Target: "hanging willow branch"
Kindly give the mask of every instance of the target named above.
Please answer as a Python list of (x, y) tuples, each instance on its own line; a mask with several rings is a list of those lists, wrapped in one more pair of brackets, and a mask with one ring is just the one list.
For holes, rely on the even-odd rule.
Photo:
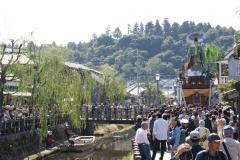
[(25, 82), (21, 81), (21, 86), (32, 86), (32, 107), (40, 109), (40, 130), (41, 140), (45, 138), (47, 134), (47, 130), (48, 120), (52, 127), (56, 127), (56, 114), (69, 114), (72, 125), (76, 128), (84, 128), (86, 125), (85, 118), (81, 119), (80, 115), (86, 116), (85, 110), (80, 109), (82, 105), (91, 103), (92, 93), (94, 82), (91, 76), (88, 72), (84, 72), (80, 74), (78, 71), (67, 68), (64, 64), (64, 59), (62, 55), (63, 53), (64, 55), (66, 51), (62, 49), (54, 49), (50, 49), (40, 54), (36, 54), (33, 58), (34, 65), (26, 67), (25, 77), (22, 77)]

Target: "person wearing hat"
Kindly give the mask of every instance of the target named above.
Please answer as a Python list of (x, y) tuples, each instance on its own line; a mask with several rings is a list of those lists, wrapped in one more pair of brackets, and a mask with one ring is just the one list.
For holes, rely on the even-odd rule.
[(235, 160), (240, 160), (240, 145), (239, 141), (238, 141), (234, 139), (233, 140), (234, 128), (229, 125), (228, 125), (223, 128), (223, 139), (224, 137), (223, 141), (220, 146), (220, 150), (221, 150), (227, 155), (228, 159)]
[(205, 149), (203, 148), (199, 145), (200, 135), (198, 131), (193, 131), (190, 133), (189, 140), (190, 138), (190, 142), (191, 143), (187, 144), (186, 143), (179, 146), (175, 155), (173, 159), (172, 157), (172, 160), (195, 160), (197, 153)]
[(224, 152), (219, 150), (220, 145), (220, 141), (221, 141), (219, 136), (215, 133), (211, 133), (208, 137), (208, 144), (209, 148), (208, 150), (204, 150), (198, 153), (195, 160), (229, 160), (225, 154), (224, 153)]
[(141, 128), (142, 118), (141, 114), (140, 116), (139, 114), (136, 118), (135, 126), (135, 130), (136, 132), (138, 128)]
[(140, 153), (142, 157), (142, 160), (151, 160), (150, 146), (148, 145), (150, 145), (147, 135), (148, 126), (149, 122), (146, 120), (141, 122), (141, 128), (138, 128), (135, 136), (135, 140), (138, 145)]
[(48, 131), (47, 134), (46, 143), (46, 147), (47, 149), (51, 148), (54, 142), (53, 138), (52, 131)]
[(180, 121), (181, 125), (180, 129), (181, 131), (180, 136), (180, 140), (179, 144), (181, 144), (185, 143), (185, 139), (189, 134), (188, 126), (189, 124), (189, 120), (184, 118), (185, 119), (181, 119)]

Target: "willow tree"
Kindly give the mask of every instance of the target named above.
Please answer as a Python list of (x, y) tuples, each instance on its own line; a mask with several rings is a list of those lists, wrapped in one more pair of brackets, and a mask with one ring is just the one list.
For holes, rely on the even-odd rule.
[(0, 45), (0, 112), (2, 112), (2, 107), (4, 103), (5, 95), (6, 97), (8, 93), (4, 94), (5, 89), (8, 82), (12, 82), (16, 83), (17, 79), (18, 81), (18, 76), (19, 76), (21, 72), (20, 70), (21, 66), (19, 66), (25, 64), (28, 62), (28, 58), (24, 55), (26, 53), (22, 51), (22, 44), (16, 44), (16, 41), (13, 40), (12, 39), (10, 44), (4, 44)]
[(47, 119), (49, 119), (52, 126), (56, 126), (55, 120), (57, 115), (68, 114), (71, 120), (73, 125), (77, 128), (81, 128), (85, 127), (85, 118), (80, 120), (81, 109), (81, 105), (86, 103), (90, 103), (91, 101), (92, 90), (94, 82), (90, 75), (84, 72), (79, 73), (79, 71), (69, 69), (64, 65), (64, 61), (68, 55), (70, 51), (64, 48), (50, 48), (41, 51), (36, 50), (30, 54), (32, 65), (28, 65), (25, 69), (25, 77), (22, 77), (22, 86), (31, 86), (31, 92), (32, 96), (31, 100), (32, 108), (38, 108), (40, 111), (40, 134), (43, 139), (46, 135), (47, 131)]
[(117, 74), (115, 68), (111, 66), (105, 64), (105, 65), (100, 66), (100, 70), (104, 73), (104, 83), (102, 86), (102, 100), (104, 101), (109, 100), (110, 103), (115, 102), (121, 100), (123, 100), (127, 95), (127, 93), (125, 87), (123, 83), (117, 76)]
[[(213, 44), (207, 44), (204, 49), (205, 58), (205, 62), (208, 67), (208, 71), (211, 71), (216, 73), (217, 71), (217, 67), (215, 62), (221, 58), (220, 53), (220, 49), (217, 45)], [(211, 64), (215, 64), (214, 66)]]
[(219, 60), (220, 56), (220, 50), (218, 46), (214, 44), (208, 44), (207, 46), (206, 44), (205, 51), (205, 62), (208, 64), (214, 63), (215, 61)]

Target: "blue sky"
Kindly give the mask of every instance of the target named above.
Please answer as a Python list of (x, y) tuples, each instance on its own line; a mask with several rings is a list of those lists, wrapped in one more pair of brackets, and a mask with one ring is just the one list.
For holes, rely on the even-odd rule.
[[(169, 18), (170, 22), (176, 22), (181, 23), (186, 20), (198, 22), (209, 22), (214, 26), (218, 25), (229, 27), (231, 26), (237, 29), (240, 29), (240, 17), (236, 16), (236, 12), (240, 7), (240, 0), (20, 0), (0, 0), (1, 7), (0, 14), (0, 40), (5, 41), (10, 38), (16, 39), (21, 38), (31, 39), (38, 43), (50, 43), (55, 40), (59, 44), (65, 44), (70, 41), (87, 41), (91, 39), (93, 33), (99, 35), (105, 31), (108, 25), (109, 25), (112, 31), (119, 26), (123, 33), (127, 33), (127, 24), (133, 24), (136, 22), (141, 22), (145, 23), (149, 21), (154, 21), (159, 18), (160, 22), (165, 18)], [(33, 37), (29, 34), (33, 32)]]

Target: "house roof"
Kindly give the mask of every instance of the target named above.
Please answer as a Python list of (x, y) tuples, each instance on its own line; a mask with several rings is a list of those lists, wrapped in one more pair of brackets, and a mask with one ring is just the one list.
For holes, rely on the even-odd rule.
[(8, 94), (12, 96), (23, 97), (30, 97), (31, 95), (31, 93), (29, 92), (13, 92), (9, 91), (5, 92), (6, 91), (2, 92), (6, 95)]
[(228, 60), (233, 53), (234, 55), (234, 51), (232, 47), (231, 49), (229, 49), (226, 53), (224, 57), (224, 60)]
[[(225, 54), (224, 59), (224, 60), (228, 60), (230, 57), (230, 56), (234, 54), (234, 48), (233, 47), (231, 48), (225, 52), (224, 56)], [(239, 47), (240, 46), (240, 42), (238, 42)]]
[(139, 94), (143, 92), (145, 89), (141, 87), (140, 86), (138, 90), (138, 87), (137, 86), (130, 91), (127, 92), (131, 94), (131, 95), (138, 96), (138, 91), (139, 93)]
[(2, 57), (2, 59), (0, 63), (4, 64), (5, 65), (6, 65), (10, 63), (12, 64), (16, 61), (21, 64), (25, 64), (29, 63), (29, 59), (26, 55), (22, 54), (5, 54), (4, 53), (3, 58), (1, 54), (0, 56), (0, 60), (1, 58)]
[(81, 64), (69, 62), (65, 62), (65, 65), (71, 68), (72, 68), (88, 71), (93, 72), (99, 75), (103, 75), (103, 73), (96, 70), (90, 68)]
[(82, 70), (86, 71), (90, 73), (93, 79), (94, 79), (100, 83), (104, 83), (103, 77), (104, 75), (103, 73), (96, 70), (90, 68), (81, 64), (69, 62), (65, 62), (64, 64), (70, 68)]

